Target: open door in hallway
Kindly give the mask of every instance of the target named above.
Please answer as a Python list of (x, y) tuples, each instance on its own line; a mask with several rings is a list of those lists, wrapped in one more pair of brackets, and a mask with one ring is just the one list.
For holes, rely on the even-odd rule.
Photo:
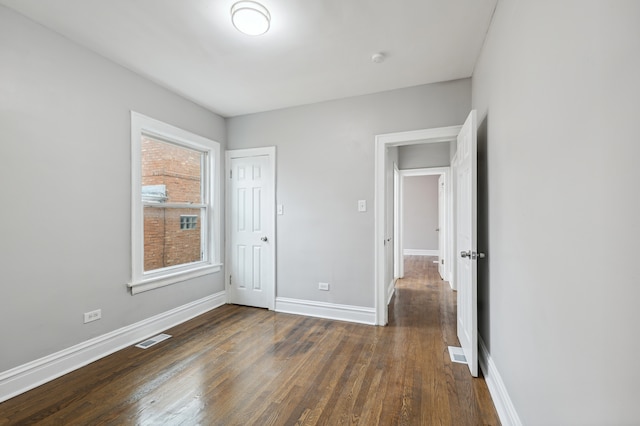
[(472, 376), (478, 376), (477, 302), (477, 259), (479, 255), (477, 251), (477, 126), (476, 111), (473, 109), (466, 120), (457, 138), (457, 149), (455, 169), (456, 193), (456, 218), (457, 284), (458, 288), (457, 303), (457, 333)]

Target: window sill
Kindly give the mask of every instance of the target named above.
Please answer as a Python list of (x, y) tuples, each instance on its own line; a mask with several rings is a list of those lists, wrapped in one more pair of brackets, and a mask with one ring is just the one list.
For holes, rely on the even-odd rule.
[(146, 278), (133, 282), (127, 284), (131, 291), (132, 295), (181, 282), (198, 277), (221, 271), (222, 264), (211, 264), (202, 266), (185, 271), (164, 274), (160, 276)]

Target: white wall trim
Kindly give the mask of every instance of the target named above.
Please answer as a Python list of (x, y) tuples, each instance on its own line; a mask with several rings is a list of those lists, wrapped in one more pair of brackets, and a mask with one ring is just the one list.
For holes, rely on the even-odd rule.
[(402, 221), (401, 217), (402, 209), (402, 177), (395, 161), (394, 163), (394, 201), (393, 199), (394, 209), (393, 243), (394, 249), (394, 278), (400, 278), (404, 277), (404, 261), (402, 253), (403, 242), (402, 233)]
[(450, 172), (450, 166), (443, 167), (422, 168), (410, 169), (404, 169), (400, 170), (401, 177), (409, 177), (428, 176), (432, 176), (445, 174)]
[(491, 357), (481, 336), (478, 336), (479, 350), (480, 348), (479, 359), (479, 363), (484, 375), (486, 383), (502, 425), (507, 426), (521, 426), (522, 423), (510, 398), (500, 375)]
[(0, 403), (25, 392), (113, 353), (220, 306), (226, 303), (226, 293), (222, 291), (124, 327), (94, 338), (60, 351), (0, 373)]
[(375, 309), (371, 307), (364, 307), (306, 300), (277, 297), (275, 305), (275, 311), (283, 313), (295, 314), (328, 319), (339, 320), (372, 325), (376, 324)]
[(440, 256), (440, 251), (438, 250), (415, 249), (404, 249), (403, 251), (403, 255), (406, 256), (410, 255), (419, 256)]
[(461, 125), (456, 125), (454, 126), (415, 130), (400, 132), (376, 135), (376, 139), (388, 147), (413, 145), (427, 143), (433, 143), (446, 142), (454, 140), (462, 127)]

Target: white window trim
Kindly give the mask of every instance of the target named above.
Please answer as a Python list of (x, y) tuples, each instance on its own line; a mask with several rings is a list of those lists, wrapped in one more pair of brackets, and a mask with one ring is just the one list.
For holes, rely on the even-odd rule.
[[(132, 279), (127, 285), (134, 294), (173, 284), (220, 271), (222, 265), (219, 260), (221, 251), (219, 234), (220, 230), (220, 178), (218, 174), (220, 163), (220, 143), (135, 112), (131, 110), (132, 188), (132, 228)], [(208, 193), (210, 214), (201, 224), (207, 242), (204, 246), (203, 260), (191, 263), (144, 273), (144, 241), (141, 160), (141, 141), (143, 135), (155, 137), (189, 148), (208, 153), (205, 176), (209, 177), (203, 184), (203, 190)]]

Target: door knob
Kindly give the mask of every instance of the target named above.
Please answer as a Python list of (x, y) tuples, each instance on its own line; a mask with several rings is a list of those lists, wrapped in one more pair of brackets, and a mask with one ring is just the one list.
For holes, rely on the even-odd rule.
[(462, 258), (468, 258), (473, 260), (486, 258), (485, 257), (485, 253), (472, 251), (463, 251), (459, 253)]
[(473, 251), (472, 253), (471, 251), (471, 259), (474, 260), (481, 259), (485, 258), (485, 254), (481, 252), (477, 252)]
[(268, 238), (265, 236), (261, 237), (260, 240), (264, 242), (268, 241)]

